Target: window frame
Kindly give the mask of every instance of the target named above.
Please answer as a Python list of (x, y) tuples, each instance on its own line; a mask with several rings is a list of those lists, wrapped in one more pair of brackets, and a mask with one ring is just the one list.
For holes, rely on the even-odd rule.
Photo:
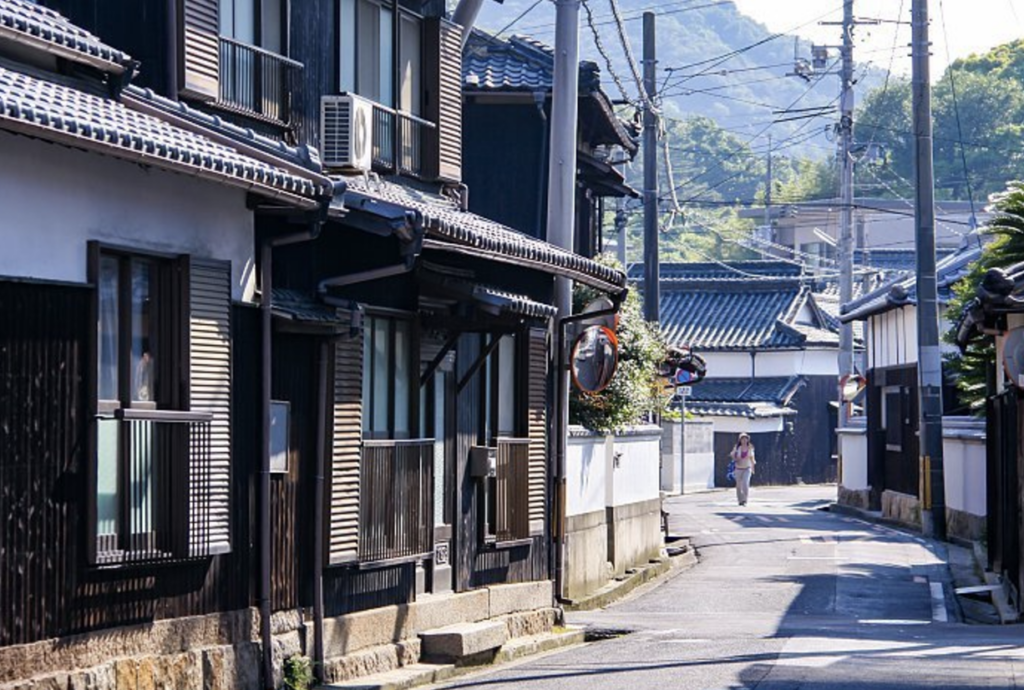
[[(419, 117), (423, 115), (424, 16), (405, 7), (397, 0), (347, 0), (352, 3), (352, 15), (353, 29), (346, 32), (346, 19), (343, 5), (346, 0), (337, 0), (335, 16), (337, 40), (335, 54), (337, 73), (336, 86), (339, 93), (345, 92), (359, 95), (387, 108)], [(380, 62), (381, 47), (377, 38), (374, 96), (367, 95), (367, 85), (361, 83), (360, 64), (363, 57), (363, 48), (359, 28), (361, 15), (360, 6), (372, 5), (379, 15), (376, 23), (378, 38), (380, 34), (380, 11), (385, 10), (391, 14), (390, 52), (390, 68), (388, 78), (389, 94), (380, 93), (384, 84), (384, 76)], [(402, 104), (403, 78), (403, 24), (412, 21), (418, 31), (418, 53), (415, 60), (417, 71), (410, 86), (414, 98), (418, 96), (418, 102), (405, 109)], [(345, 60), (352, 60), (352, 65), (347, 68)]]
[[(363, 321), (363, 365), (362, 438), (368, 440), (408, 440), (420, 438), (421, 432), (419, 369), (419, 324), (414, 314), (398, 310), (376, 309), (367, 306)], [(387, 420), (383, 430), (375, 429), (376, 383), (377, 368), (374, 360), (376, 335), (375, 325), (382, 320), (387, 323), (388, 342), (387, 357)], [(408, 431), (396, 432), (397, 410), (396, 360), (395, 349), (399, 321), (408, 324), (407, 362), (408, 380), (407, 393)]]
[[(278, 55), (287, 56), (289, 43), (287, 30), (288, 24), (288, 9), (290, 0), (218, 0), (218, 31), (220, 36), (265, 50)], [(225, 32), (223, 11), (226, 5), (230, 5), (233, 10), (243, 3), (251, 5), (253, 28), (253, 34), (252, 39), (237, 37), (234, 29), (229, 33)], [(277, 38), (277, 44), (267, 48), (264, 16), (270, 2), (279, 2), (279, 34)]]
[[(189, 410), (188, 394), (190, 379), (188, 348), (190, 339), (188, 276), (174, 278), (174, 272), (181, 271), (188, 256), (89, 240), (87, 244), (87, 279), (94, 289), (90, 310), (90, 322), (96, 326), (95, 334), (89, 339), (88, 398), (93, 423), (90, 427), (87, 481), (87, 551), (89, 563), (98, 566), (124, 566), (141, 565), (150, 561), (122, 562), (115, 557), (125, 552), (124, 544), (139, 535), (125, 534), (127, 514), (132, 511), (132, 491), (125, 484), (131, 459), (125, 448), (124, 429), (118, 429), (118, 441), (114, 463), (116, 467), (116, 529), (112, 535), (99, 535), (100, 423), (109, 420), (181, 415)], [(151, 401), (134, 400), (132, 392), (132, 344), (133, 330), (132, 267), (136, 261), (148, 261), (155, 269), (151, 278), (150, 299), (156, 303), (156, 310), (150, 315), (153, 358)], [(100, 399), (100, 279), (101, 263), (104, 258), (114, 258), (118, 266), (117, 313), (117, 400)], [(117, 548), (100, 548), (101, 536), (115, 540)], [(167, 526), (173, 539), (180, 538), (171, 522)], [(155, 499), (151, 496), (145, 501), (151, 506)]]

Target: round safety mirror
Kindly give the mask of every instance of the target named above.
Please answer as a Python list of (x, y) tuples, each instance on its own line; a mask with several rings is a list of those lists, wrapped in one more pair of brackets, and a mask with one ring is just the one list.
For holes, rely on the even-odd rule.
[(1007, 378), (1018, 388), (1024, 388), (1024, 328), (1016, 328), (1009, 331), (1006, 335), (1003, 342), (1003, 363)]
[(855, 374), (843, 377), (841, 384), (841, 389), (842, 397), (844, 402), (851, 402), (863, 391), (866, 386), (866, 379), (862, 376)]
[(572, 352), (571, 372), (574, 384), (583, 392), (596, 393), (606, 388), (614, 376), (618, 360), (618, 345), (616, 336), (609, 327), (594, 325), (586, 328), (575, 341)]

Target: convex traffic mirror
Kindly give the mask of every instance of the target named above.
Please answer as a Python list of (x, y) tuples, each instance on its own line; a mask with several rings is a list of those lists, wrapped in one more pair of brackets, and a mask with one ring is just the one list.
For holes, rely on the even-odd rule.
[(583, 392), (596, 393), (606, 388), (614, 376), (618, 361), (618, 343), (614, 332), (606, 326), (592, 325), (583, 330), (575, 342), (572, 350), (571, 373), (574, 384)]

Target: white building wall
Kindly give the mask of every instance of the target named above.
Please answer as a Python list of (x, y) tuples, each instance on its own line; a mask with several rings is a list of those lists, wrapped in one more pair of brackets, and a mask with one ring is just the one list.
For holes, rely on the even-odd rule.
[(753, 371), (755, 376), (759, 378), (788, 376), (798, 374), (810, 376), (836, 376), (838, 371), (837, 350), (819, 349), (786, 351), (769, 351), (757, 352), (753, 360), (749, 352), (700, 352), (707, 364), (708, 378), (741, 378), (750, 377)]
[(566, 470), (567, 516), (583, 515), (597, 511), (603, 511), (606, 506), (607, 476), (608, 465), (607, 458), (611, 451), (614, 438), (602, 436), (570, 436), (567, 445)]
[(607, 506), (613, 507), (649, 501), (660, 497), (660, 455), (661, 427), (652, 427), (644, 431), (639, 431), (614, 438), (614, 450), (607, 459)]
[(103, 156), (0, 132), (0, 245), (0, 276), (42, 279), (82, 283), (87, 279), (87, 241), (92, 240), (134, 248), (232, 261), (232, 293), (235, 300), (252, 300), (255, 285), (252, 211), (246, 209), (244, 191)]
[(986, 479), (986, 438), (984, 421), (977, 419), (944, 417), (943, 422), (943, 434), (944, 480), (947, 507), (977, 516), (985, 516), (987, 512)]

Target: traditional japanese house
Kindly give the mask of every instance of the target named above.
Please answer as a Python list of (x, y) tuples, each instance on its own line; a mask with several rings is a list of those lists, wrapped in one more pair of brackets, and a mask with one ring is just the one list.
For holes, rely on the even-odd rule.
[(835, 480), (835, 466), (831, 452), (836, 413), (832, 402), (835, 396), (838, 340), (836, 324), (818, 307), (810, 281), (802, 276), (800, 267), (786, 262), (747, 261), (725, 263), (670, 263), (661, 265), (661, 326), (670, 345), (693, 350), (707, 362), (707, 378), (693, 385), (691, 394), (685, 399), (685, 410), (700, 418), (714, 421), (715, 485), (724, 486), (728, 455), (740, 432), (748, 433), (757, 450), (759, 461), (754, 483), (786, 484)]
[[(462, 72), (462, 88), (464, 103), (464, 178), (472, 190), (469, 209), (539, 238), (546, 238), (547, 174), (536, 175), (548, 167), (549, 120), (554, 66), (552, 47), (526, 37), (499, 38), (475, 29), (466, 41)], [(580, 79), (575, 250), (585, 256), (594, 256), (605, 249), (605, 214), (613, 210), (607, 201), (640, 196), (625, 181), (623, 169), (638, 152), (636, 128), (620, 119), (608, 95), (601, 89), (598, 65), (585, 61), (580, 63)]]
[[(164, 212), (114, 224), (113, 236), (129, 240), (157, 218), (173, 220), (168, 237), (142, 243), (164, 254), (231, 260), (229, 320), (202, 312), (191, 333), (217, 335), (220, 348), (198, 343), (189, 352), (197, 392), (224, 406), (202, 420), (174, 419), (209, 431), (212, 487), (193, 495), (220, 502), (192, 502), (212, 526), (187, 520), (178, 540), (202, 537), (217, 542), (194, 561), (153, 572), (61, 552), (67, 571), (90, 581), (88, 618), (8, 639), (72, 649), (49, 672), (79, 669), (106, 682), (107, 672), (193, 686), (245, 688), (280, 684), (283, 659), (300, 653), (314, 658), (318, 675), (331, 681), (414, 662), (420, 657), (419, 634), (455, 622), (495, 620), (489, 640), (549, 630), (553, 622), (552, 483), (550, 337), (553, 275), (566, 275), (620, 298), (625, 275), (466, 211), (466, 190), (461, 177), (461, 28), (446, 20), (441, 2), (183, 0), (175, 3), (47, 0), (95, 33), (145, 59), (131, 83), (98, 73), (84, 95), (60, 93), (61, 102), (114, 108), (113, 124), (88, 122), (73, 133), (133, 149), (139, 163), (196, 168), (230, 190), (213, 198), (168, 184), (131, 198), (160, 205)], [(4, 31), (30, 13), (48, 22), (31, 36), (56, 34), (62, 72), (68, 44), (93, 57), (102, 42), (40, 5), (10, 0), (19, 13)], [(68, 477), (67, 466), (96, 474), (95, 448), (76, 444), (92, 422), (85, 392), (66, 434), (52, 456), (55, 477)], [(93, 629), (110, 641), (107, 667), (88, 655), (92, 638), (69, 648), (62, 636)], [(130, 258), (116, 269), (123, 325), (138, 318), (126, 305), (135, 286)], [(222, 308), (202, 291), (218, 284), (215, 276), (194, 270), (189, 292), (197, 310)], [(103, 314), (99, 274), (86, 277), (77, 316)], [(185, 341), (176, 340), (150, 356), (162, 387), (175, 378), (165, 354)], [(124, 108), (145, 119), (139, 139), (115, 136)], [(81, 341), (70, 342), (83, 367), (95, 360), (88, 322)], [(181, 144), (178, 128), (210, 138), (196, 153)], [(23, 597), (21, 580), (12, 570), (0, 596)], [(83, 215), (69, 226), (103, 228), (106, 216)], [(120, 353), (135, 352), (131, 330), (116, 338)], [(129, 638), (143, 632), (154, 644), (129, 652)], [(118, 369), (122, 388), (139, 367), (134, 360)], [(138, 514), (128, 497), (118, 503), (122, 520)], [(35, 118), (38, 108), (11, 108), (12, 118)], [(170, 268), (159, 289), (181, 290)], [(150, 142), (156, 123), (176, 133)], [(99, 197), (122, 199), (129, 182)], [(161, 640), (181, 639), (172, 658)], [(13, 677), (29, 677), (44, 669), (17, 669)], [(65, 616), (84, 616), (73, 600)], [(73, 490), (74, 479), (61, 479), (60, 491)], [(14, 540), (26, 560), (36, 552)], [(48, 128), (73, 126), (51, 116)]]
[[(0, 231), (4, 247), (0, 263), (0, 508), (6, 520), (0, 535), (0, 684), (44, 677), (48, 683), (112, 688), (143, 673), (141, 663), (163, 655), (161, 682), (167, 682), (170, 664), (184, 686), (242, 687), (259, 650), (251, 644), (250, 579), (254, 534), (246, 517), (255, 504), (249, 490), (257, 457), (243, 453), (235, 420), (244, 415), (246, 384), (256, 374), (240, 367), (242, 352), (259, 344), (237, 337), (256, 296), (254, 227), (258, 213), (322, 216), (334, 195), (332, 180), (269, 152), (272, 142), (242, 130), (214, 131), (183, 117), (162, 116), (129, 85), (139, 66), (131, 57), (44, 7), (26, 0), (3, 0), (0, 4)], [(237, 673), (218, 663), (225, 645), (237, 652)]]
[(1016, 603), (1018, 611), (1024, 611), (1020, 595), (1024, 590), (1024, 574), (1021, 567), (1021, 556), (1024, 551), (1024, 537), (1019, 518), (1024, 504), (1019, 481), (1024, 474), (1024, 467), (1020, 441), (1022, 437), (1021, 396), (1023, 363), (1021, 341), (1024, 325), (1024, 308), (1020, 296), (1024, 281), (1024, 266), (1019, 264), (1002, 269), (991, 269), (977, 288), (977, 296), (965, 310), (962, 321), (956, 325), (958, 343), (962, 349), (974, 341), (994, 340), (994, 351), (989, 366), (985, 414), (986, 446), (983, 486), (987, 507), (985, 530), (989, 570), (999, 575), (1009, 595), (1008, 600)]
[[(848, 505), (882, 511), (883, 516), (918, 525), (922, 492), (918, 440), (918, 355), (915, 276), (903, 274), (842, 307), (841, 321), (862, 322), (865, 353), (863, 373), (868, 381), (862, 399), (863, 415), (852, 417), (849, 429), (841, 430), (844, 437), (842, 453), (843, 476), (840, 482), (840, 501)], [(966, 275), (970, 264), (980, 256), (980, 246), (974, 242), (937, 263), (937, 282), (941, 307), (950, 296), (952, 285)], [(954, 519), (952, 534), (977, 535), (977, 519), (965, 514), (961, 519)], [(959, 409), (952, 382), (947, 381), (943, 393), (945, 414), (966, 414)]]

